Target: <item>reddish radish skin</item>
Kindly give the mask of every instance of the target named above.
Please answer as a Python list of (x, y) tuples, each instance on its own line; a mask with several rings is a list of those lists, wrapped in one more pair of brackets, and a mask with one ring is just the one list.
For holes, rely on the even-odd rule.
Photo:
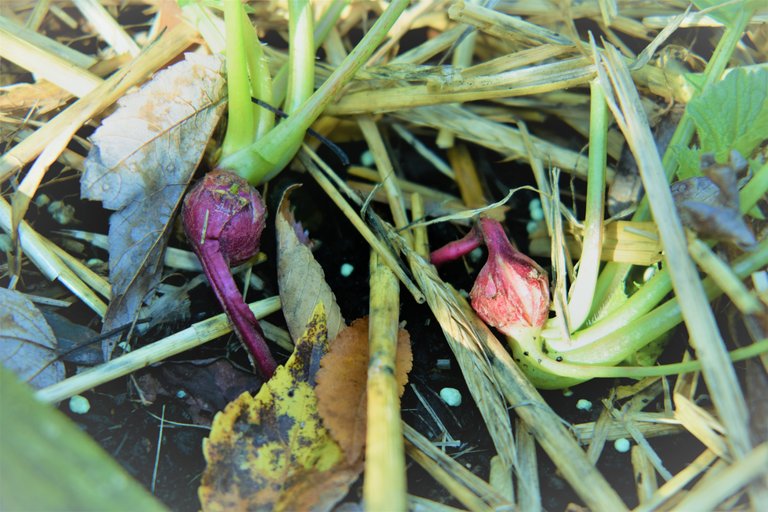
[(501, 224), (494, 219), (482, 218), (478, 224), (489, 253), (487, 262), (481, 270), (470, 293), (472, 307), (486, 323), (515, 338), (522, 335), (528, 335), (538, 332), (548, 318), (549, 306), (549, 287), (547, 274), (537, 263), (514, 248), (508, 239)]
[(430, 262), (436, 266), (439, 266), (448, 262), (461, 258), (482, 245), (483, 239), (474, 226), (463, 238), (449, 243), (442, 247), (434, 251), (430, 255)]
[(185, 196), (182, 214), (183, 225), (188, 238), (218, 299), (233, 325), (235, 331), (248, 350), (252, 361), (264, 378), (268, 379), (276, 370), (276, 363), (267, 346), (255, 317), (243, 300), (228, 267), (242, 263), (258, 253), (260, 238), (266, 222), (266, 208), (260, 195), (246, 180), (228, 171), (214, 170), (203, 177)]
[(433, 264), (440, 265), (462, 257), (484, 243), (488, 249), (488, 260), (479, 273), (470, 294), (471, 306), (486, 323), (513, 337), (536, 335), (548, 318), (550, 300), (548, 278), (543, 269), (529, 257), (521, 253), (510, 243), (502, 226), (498, 221), (488, 218), (483, 218), (461, 239), (450, 243), (431, 253), (430, 259)]

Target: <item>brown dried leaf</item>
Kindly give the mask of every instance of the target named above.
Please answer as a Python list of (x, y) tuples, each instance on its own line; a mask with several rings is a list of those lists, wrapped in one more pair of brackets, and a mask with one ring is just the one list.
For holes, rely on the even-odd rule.
[[(224, 78), (221, 73), (222, 63), (219, 57), (187, 54), (186, 59), (157, 74), (137, 92), (123, 97), (116, 112), (104, 120), (93, 136), (93, 147), (86, 160), (81, 183), (82, 197), (93, 200), (101, 200), (106, 208), (116, 210), (110, 219), (109, 244), (112, 297), (103, 325), (104, 331), (132, 322), (142, 304), (161, 277), (163, 253), (168, 239), (172, 219), (223, 109)], [(115, 337), (105, 340), (103, 348), (107, 359), (114, 347)]]
[(350, 484), (355, 481), (362, 471), (363, 463), (361, 460), (349, 465), (342, 464), (327, 471), (319, 472), (302, 472), (292, 476), (286, 487), (290, 489), (290, 492), (284, 492), (280, 497), (274, 510), (285, 511), (311, 511), (315, 512), (332, 509), (334, 505), (343, 499), (349, 491)]
[(198, 491), (203, 510), (330, 510), (345, 494), (362, 469), (362, 464), (350, 465), (345, 462), (343, 453), (321, 422), (314, 387), (321, 357), (327, 352), (328, 345), (324, 311), (322, 303), (317, 306), (303, 335), (297, 339), (294, 352), (286, 365), (278, 367), (272, 378), (264, 384), (256, 396), (244, 393), (215, 417), (210, 436), (203, 445), (207, 466)]
[(727, 167), (720, 166), (709, 169), (706, 176), (693, 177), (673, 183), (671, 189), (682, 223), (704, 237), (731, 243), (745, 249), (753, 247), (756, 243), (755, 238), (745, 221), (739, 209), (735, 171)]
[(52, 111), (62, 106), (71, 98), (72, 94), (45, 80), (41, 80), (35, 83), (21, 83), (0, 87), (0, 110), (7, 115), (27, 115), (30, 110), (34, 110), (34, 114), (42, 115)]
[(291, 211), (289, 195), (299, 185), (294, 185), (286, 190), (281, 201), (275, 220), (277, 240), (277, 265), (279, 289), (283, 311), (291, 337), (296, 340), (303, 332), (317, 304), (321, 303), (326, 307), (329, 339), (334, 339), (345, 324), (334, 294), (326, 282), (323, 270), (314, 258), (311, 251), (299, 236), (301, 229)]
[(88, 366), (94, 366), (103, 363), (103, 356), (100, 348), (88, 342), (98, 337), (98, 332), (85, 326), (75, 323), (53, 311), (44, 309), (40, 311), (53, 332), (58, 344), (57, 351), (62, 361)]
[[(366, 430), (367, 373), (369, 357), (368, 342), (368, 316), (353, 321), (351, 325), (343, 329), (331, 344), (328, 354), (322, 359), (317, 378), (318, 409), (325, 425), (344, 451), (349, 463), (360, 459), (365, 442)], [(412, 356), (409, 333), (404, 329), (399, 329), (395, 377), (399, 385), (398, 394), (402, 397), (412, 365)]]
[(0, 345), (0, 359), (5, 367), (13, 371), (21, 379), (38, 389), (51, 385), (63, 379), (65, 375), (64, 364), (57, 360), (57, 341), (52, 330), (41, 313), (27, 297), (16, 291), (0, 288)]

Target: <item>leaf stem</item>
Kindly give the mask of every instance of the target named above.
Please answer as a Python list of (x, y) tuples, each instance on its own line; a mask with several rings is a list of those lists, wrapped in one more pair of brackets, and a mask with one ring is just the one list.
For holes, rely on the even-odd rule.
[(481, 246), (483, 241), (482, 236), (478, 233), (477, 228), (473, 227), (465, 236), (458, 240), (451, 242), (432, 252), (429, 256), (430, 261), (433, 265), (438, 266), (442, 265), (448, 262), (456, 260), (468, 254), (477, 248)]
[[(638, 379), (650, 377), (666, 376), (702, 370), (702, 365), (699, 360), (645, 367), (641, 366), (605, 366), (559, 362), (550, 358), (541, 351), (537, 345), (529, 346), (529, 357), (537, 360), (537, 364), (545, 371), (560, 376), (572, 379), (587, 380), (595, 378), (629, 378)], [(745, 347), (741, 347), (728, 353), (730, 360), (734, 362), (745, 360), (759, 355), (768, 352), (768, 339), (764, 339)]]
[[(571, 350), (557, 351), (557, 354), (570, 361), (597, 364), (608, 364), (617, 363), (657, 338), (682, 321), (680, 305), (677, 298), (673, 298), (658, 306), (648, 313), (638, 316), (634, 300), (635, 296), (642, 295), (646, 288), (658, 279), (650, 288), (657, 286), (663, 289), (670, 278), (666, 270), (661, 271), (636, 294), (617, 310), (609, 326), (598, 325), (583, 330), (573, 336), (573, 343), (579, 347)], [(733, 263), (733, 272), (743, 279), (751, 273), (768, 265), (768, 239), (764, 239), (754, 250), (745, 254)], [(708, 299), (712, 300), (723, 293), (717, 286), (713, 279), (708, 277), (701, 282)]]
[[(743, 9), (735, 23), (727, 27), (704, 71), (705, 80), (702, 90), (719, 80), (728, 63), (746, 28), (752, 13), (752, 9)], [(628, 264), (611, 262), (604, 267), (598, 279), (593, 314), (600, 309), (620, 283), (622, 283), (632, 266)], [(684, 113), (671, 139), (663, 156), (662, 162), (667, 180), (671, 181), (678, 166), (673, 148), (687, 146), (694, 134), (694, 126), (689, 116)], [(649, 204), (645, 196), (631, 219), (635, 221), (644, 221), (650, 218)]]
[(253, 142), (255, 133), (254, 108), (250, 99), (251, 89), (248, 76), (248, 66), (244, 41), (245, 26), (247, 22), (241, 0), (223, 0), (226, 31), (226, 58), (228, 101), (228, 110), (229, 114), (227, 129), (221, 149), (221, 158), (223, 159), (249, 145)]
[(574, 330), (580, 327), (587, 319), (593, 300), (600, 266), (603, 232), (604, 195), (606, 178), (607, 148), (607, 139), (609, 112), (602, 89), (597, 81), (593, 80), (590, 84), (591, 100), (587, 192), (583, 248), (579, 262), (579, 270), (570, 291), (568, 306), (569, 312), (569, 326)]
[(331, 75), (306, 102), (285, 121), (281, 123), (259, 140), (247, 147), (221, 160), (220, 167), (234, 170), (254, 185), (271, 178), (284, 168), (296, 153), (291, 148), (298, 148), (307, 129), (322, 113), (328, 104), (333, 101), (357, 71), (370, 56), (378, 45), (386, 36), (391, 27), (410, 2), (407, 0), (393, 0), (377, 20), (370, 30)]
[(201, 246), (199, 256), (205, 273), (219, 301), (222, 305), (238, 336), (247, 347), (249, 356), (265, 380), (272, 376), (277, 366), (269, 350), (261, 332), (257, 319), (242, 298), (230, 271), (227, 260), (223, 256), (218, 240), (208, 240)]
[(768, 190), (768, 162), (763, 164), (761, 168), (757, 170), (753, 176), (740, 192), (740, 208), (742, 213), (747, 213), (756, 205), (759, 200), (765, 197)]
[[(338, 20), (344, 8), (349, 4), (349, 0), (333, 0), (317, 22), (314, 27), (313, 37), (315, 53), (326, 39)], [(275, 73), (273, 81), (273, 99), (274, 105), (281, 105), (286, 97), (289, 67), (286, 63), (281, 66), (279, 70)]]
[[(315, 49), (313, 29), (314, 22), (311, 5), (308, 0), (288, 0), (289, 16), (289, 55), (288, 66), (289, 72), (286, 98), (283, 110), (290, 115), (298, 109), (305, 100), (311, 96), (314, 89), (314, 66)], [(301, 141), (293, 151), (297, 151)]]
[[(250, 79), (250, 92), (251, 96), (267, 104), (272, 104), (273, 100), (272, 82), (269, 67), (261, 43), (258, 38), (255, 26), (251, 24), (247, 17), (243, 16), (243, 29), (244, 41), (247, 63)], [(275, 126), (275, 115), (270, 111), (265, 109), (252, 106), (254, 118), (254, 137), (249, 143), (263, 136)], [(230, 117), (234, 114), (230, 111)]]

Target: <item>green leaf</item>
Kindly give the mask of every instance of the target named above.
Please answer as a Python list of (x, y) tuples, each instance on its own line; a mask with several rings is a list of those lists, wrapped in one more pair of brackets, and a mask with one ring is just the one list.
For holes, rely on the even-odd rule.
[(706, 73), (684, 73), (683, 76), (687, 82), (691, 85), (694, 91), (694, 96), (700, 95), (704, 88), (706, 81), (707, 77)]
[(728, 162), (730, 150), (737, 150), (747, 158), (759, 144), (768, 138), (768, 69), (750, 70), (740, 68), (731, 72), (721, 81), (715, 84), (698, 97), (691, 101), (688, 106), (688, 113), (695, 124), (699, 137), (702, 152), (712, 152), (719, 163)]
[(677, 145), (670, 148), (673, 152), (674, 156), (677, 159), (678, 165), (677, 177), (681, 180), (701, 175), (701, 155), (702, 151), (696, 147), (691, 148)]
[(99, 446), (58, 410), (35, 399), (30, 388), (18, 380), (11, 372), (0, 366), (0, 415), (3, 419), (0, 440), (0, 510), (83, 510), (116, 511), (121, 510), (160, 511), (166, 509), (132, 478)]
[(747, 0), (740, 2), (734, 2), (731, 0), (694, 0), (693, 3), (700, 11), (706, 9), (723, 5), (723, 7), (716, 8), (711, 12), (707, 14), (713, 18), (727, 26), (732, 25), (741, 12), (746, 9), (753, 10), (758, 7), (757, 0)]

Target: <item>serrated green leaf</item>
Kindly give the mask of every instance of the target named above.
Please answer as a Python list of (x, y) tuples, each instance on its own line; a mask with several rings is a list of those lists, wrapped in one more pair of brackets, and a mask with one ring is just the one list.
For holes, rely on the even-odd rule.
[(696, 147), (691, 148), (678, 145), (670, 148), (679, 166), (677, 173), (678, 178), (681, 180), (701, 175), (701, 150)]
[(728, 162), (730, 150), (737, 150), (746, 157), (763, 141), (768, 138), (768, 69), (750, 70), (741, 68), (731, 72), (721, 81), (715, 84), (699, 97), (691, 101), (688, 106), (688, 113), (695, 124), (699, 137), (702, 152), (712, 152), (719, 163)]

